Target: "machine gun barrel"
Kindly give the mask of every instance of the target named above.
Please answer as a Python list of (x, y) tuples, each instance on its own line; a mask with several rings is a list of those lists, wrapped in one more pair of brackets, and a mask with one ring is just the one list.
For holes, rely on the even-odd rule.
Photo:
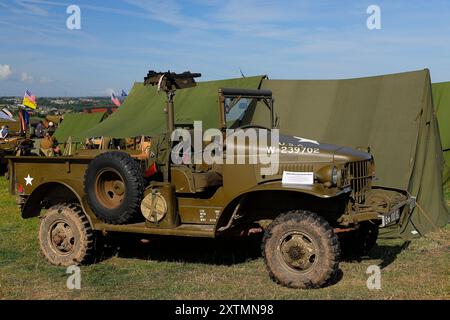
[(178, 74), (174, 72), (166, 71), (168, 72), (157, 72), (150, 70), (147, 75), (144, 79), (144, 85), (157, 85), (162, 87), (165, 91), (175, 89), (180, 89), (192, 87), (196, 85), (195, 78), (201, 77), (201, 73), (192, 73), (188, 71)]

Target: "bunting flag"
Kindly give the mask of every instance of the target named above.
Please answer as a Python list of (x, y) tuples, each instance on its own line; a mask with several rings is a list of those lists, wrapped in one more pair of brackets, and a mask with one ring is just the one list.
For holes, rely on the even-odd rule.
[(112, 93), (111, 96), (111, 101), (118, 107), (120, 107), (121, 103), (119, 99), (118, 99), (114, 93)]
[(26, 90), (23, 100), (23, 106), (29, 107), (29, 108), (33, 109), (37, 109), (36, 97), (28, 90)]

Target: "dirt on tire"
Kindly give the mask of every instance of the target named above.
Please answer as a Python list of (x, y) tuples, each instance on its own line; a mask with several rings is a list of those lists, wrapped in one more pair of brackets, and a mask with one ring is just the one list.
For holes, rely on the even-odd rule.
[[(284, 286), (292, 288), (317, 288), (322, 287), (332, 280), (339, 270), (340, 251), (340, 247), (338, 239), (332, 228), (326, 220), (314, 213), (306, 211), (297, 210), (288, 212), (277, 217), (269, 226), (264, 235), (262, 246), (262, 251), (267, 269), (271, 278), (276, 282)], [(301, 270), (294, 268), (286, 262), (281, 248), (284, 237), (291, 233), (298, 233), (304, 236), (306, 240), (311, 242), (311, 248), (315, 247), (314, 254), (309, 252), (310, 267), (305, 270)], [(291, 249), (295, 249), (294, 245)]]
[(50, 263), (60, 266), (67, 266), (85, 264), (91, 262), (94, 254), (95, 240), (95, 235), (87, 218), (82, 211), (81, 207), (76, 204), (59, 204), (49, 208), (43, 217), (41, 218), (39, 230), (39, 240), (40, 248), (43, 254)]

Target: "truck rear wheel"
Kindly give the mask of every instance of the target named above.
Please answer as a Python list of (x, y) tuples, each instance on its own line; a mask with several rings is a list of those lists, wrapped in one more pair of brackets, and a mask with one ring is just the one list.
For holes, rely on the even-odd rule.
[(265, 233), (263, 241), (263, 254), (268, 272), (273, 280), (282, 285), (293, 288), (316, 288), (321, 287), (331, 280), (338, 270), (340, 254), (340, 250), (338, 238), (329, 224), (322, 218), (314, 213), (300, 210), (289, 212), (280, 216), (273, 221)]
[(50, 207), (40, 222), (39, 235), (40, 249), (49, 262), (55, 265), (65, 266), (76, 265), (86, 263), (92, 258), (94, 250), (94, 234), (89, 222), (79, 206), (75, 204), (60, 204)]
[(143, 173), (138, 163), (127, 154), (123, 152), (107, 152), (98, 156), (90, 163), (86, 172), (84, 185), (85, 191), (89, 205), (97, 217), (104, 222), (112, 224), (123, 224), (131, 222), (137, 218), (140, 211), (140, 207), (144, 191), (144, 184)]

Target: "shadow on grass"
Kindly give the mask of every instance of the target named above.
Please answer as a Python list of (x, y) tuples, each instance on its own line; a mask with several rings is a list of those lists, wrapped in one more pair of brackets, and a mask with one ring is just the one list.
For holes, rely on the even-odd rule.
[(232, 265), (246, 262), (261, 257), (261, 236), (252, 235), (251, 237), (239, 239), (209, 239), (195, 238), (173, 237), (156, 237), (144, 241), (140, 238), (132, 235), (120, 235), (118, 234), (106, 240), (107, 245), (99, 253), (99, 260), (105, 260), (114, 256), (124, 258), (173, 262), (201, 263), (215, 265)]
[(382, 260), (379, 266), (382, 269), (388, 266), (393, 263), (399, 254), (404, 250), (408, 248), (411, 242), (406, 240), (403, 244), (399, 245), (394, 245), (390, 246), (386, 245), (379, 245), (381, 246), (376, 245), (369, 253), (368, 258), (371, 259), (378, 259)]
[[(99, 254), (97, 262), (108, 259), (114, 256), (122, 258), (149, 260), (163, 262), (175, 262), (198, 263), (213, 265), (221, 265), (230, 266), (262, 258), (261, 249), (262, 235), (254, 235), (243, 238), (223, 238), (213, 239), (170, 237), (156, 237), (144, 242), (138, 237), (131, 235), (117, 234), (112, 238), (107, 239), (108, 244)], [(343, 273), (340, 268), (325, 286), (326, 287), (336, 284), (343, 278)]]
[(370, 251), (366, 256), (356, 257), (351, 255), (347, 255), (342, 257), (342, 261), (349, 262), (361, 262), (365, 260), (381, 260), (379, 267), (382, 269), (388, 266), (395, 261), (397, 257), (401, 252), (409, 247), (411, 241), (406, 241), (402, 244), (390, 245), (384, 245), (386, 244), (380, 245), (376, 244)]

